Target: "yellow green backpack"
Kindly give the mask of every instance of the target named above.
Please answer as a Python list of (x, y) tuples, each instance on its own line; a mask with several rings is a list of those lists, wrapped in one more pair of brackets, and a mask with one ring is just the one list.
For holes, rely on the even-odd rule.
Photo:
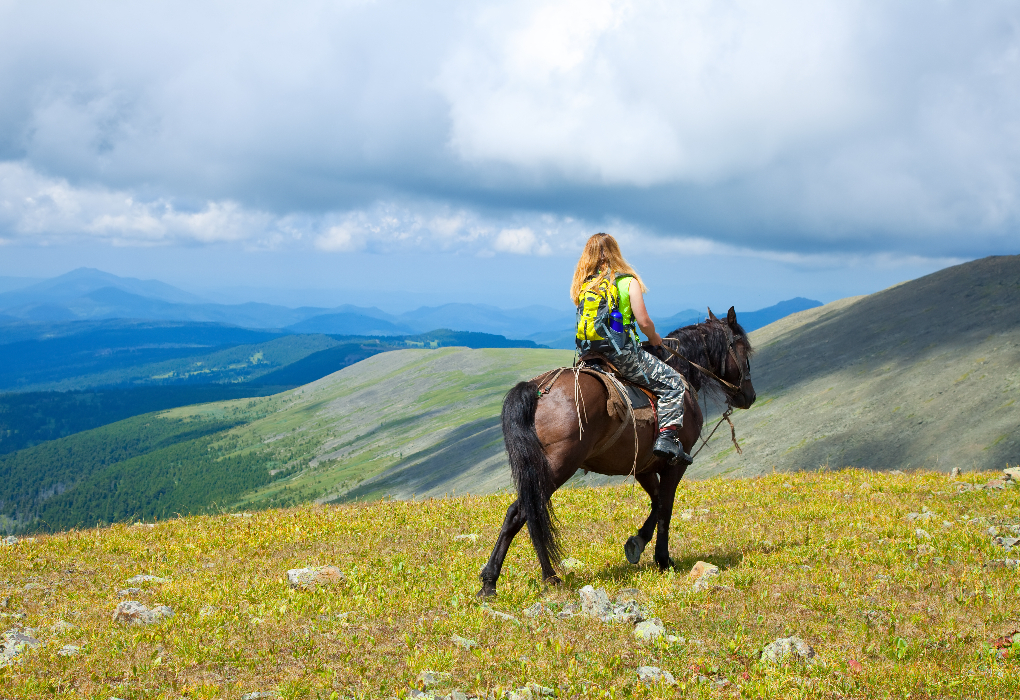
[(621, 295), (619, 283), (632, 275), (612, 275), (612, 281), (603, 278), (595, 287), (584, 287), (578, 298), (576, 344), (581, 352), (593, 351), (598, 352), (606, 352), (611, 346), (618, 354), (633, 337), (633, 322), (628, 293)]

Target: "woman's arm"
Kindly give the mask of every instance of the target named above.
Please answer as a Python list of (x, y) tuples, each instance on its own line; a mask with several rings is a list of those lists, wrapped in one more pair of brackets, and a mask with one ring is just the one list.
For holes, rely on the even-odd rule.
[(648, 338), (650, 344), (656, 346), (662, 344), (662, 339), (656, 331), (655, 327), (646, 310), (640, 285), (635, 278), (632, 277), (628, 280), (631, 309), (637, 324), (640, 329)]

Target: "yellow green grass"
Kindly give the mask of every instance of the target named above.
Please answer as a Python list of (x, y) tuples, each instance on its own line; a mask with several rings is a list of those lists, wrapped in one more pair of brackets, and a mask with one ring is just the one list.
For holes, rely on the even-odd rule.
[[(158, 522), (153, 528), (125, 525), (46, 536), (0, 549), (0, 623), (34, 628), (43, 644), (0, 672), (0, 696), (16, 698), (239, 698), (243, 693), (276, 690), (285, 698), (352, 698), (405, 697), (423, 669), (450, 673), (439, 694), (457, 689), (482, 695), (535, 683), (554, 688), (560, 697), (1015, 698), (1020, 690), (1016, 657), (997, 658), (990, 641), (1020, 628), (1020, 573), (986, 565), (1004, 556), (986, 530), (1020, 522), (1020, 487), (961, 492), (942, 474), (892, 475), (856, 470), (818, 473), (776, 474), (755, 479), (684, 482), (679, 490), (671, 551), (678, 569), (664, 574), (651, 565), (649, 550), (639, 567), (626, 564), (621, 546), (647, 513), (646, 498), (637, 486), (563, 490), (554, 496), (566, 554), (584, 563), (557, 588), (539, 585), (537, 562), (524, 532), (512, 546), (492, 609), (517, 615), (520, 625), (494, 617), (475, 601), (479, 573), (512, 496), (505, 494), (402, 502), (386, 501), (260, 511), (248, 517), (204, 516)], [(588, 584), (615, 592), (632, 586), (672, 634), (696, 641), (648, 646), (633, 640), (633, 627), (584, 617), (527, 619), (520, 611), (538, 600), (555, 605), (577, 600), (577, 589)], [(144, 585), (138, 601), (172, 606), (174, 617), (149, 627), (127, 627), (110, 619), (128, 578), (141, 573), (170, 578), (170, 583)], [(824, 664), (772, 668), (758, 662), (757, 653), (766, 643), (795, 633), (815, 647)], [(338, 565), (347, 578), (343, 584), (309, 593), (287, 588), (287, 569), (324, 564)], [(719, 589), (695, 593), (686, 574), (698, 559), (720, 566)], [(678, 687), (641, 685), (634, 670), (641, 665), (657, 665), (677, 676)], [(480, 648), (466, 652), (449, 641), (453, 633), (478, 641)], [(903, 518), (926, 507), (936, 515), (921, 523)], [(695, 680), (698, 675), (731, 681), (725, 689)], [(83, 648), (77, 657), (56, 654), (67, 643)], [(984, 483), (992, 473), (967, 475), (967, 481)], [(478, 533), (477, 542), (453, 540), (465, 533)], [(51, 627), (62, 619), (75, 627), (61, 631)], [(925, 527), (932, 539), (918, 539), (916, 528)]]

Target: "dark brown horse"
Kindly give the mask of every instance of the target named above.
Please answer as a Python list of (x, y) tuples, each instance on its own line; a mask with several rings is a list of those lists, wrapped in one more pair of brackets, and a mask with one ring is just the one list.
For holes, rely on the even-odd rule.
[[(635, 456), (634, 430), (624, 430), (612, 448), (593, 456), (594, 447), (606, 436), (616, 432), (622, 419), (608, 415), (606, 388), (597, 378), (568, 371), (561, 373), (547, 393), (539, 397), (536, 382), (521, 382), (508, 392), (503, 404), (502, 421), (505, 444), (518, 498), (509, 508), (492, 554), (480, 575), (482, 586), (478, 596), (493, 596), (506, 554), (515, 535), (526, 524), (546, 581), (559, 582), (554, 566), (561, 556), (550, 500), (552, 494), (580, 469), (608, 475), (630, 475)], [(685, 360), (654, 347), (651, 351), (685, 376), (696, 391), (721, 393), (731, 408), (749, 408), (755, 400), (749, 363), (752, 347), (731, 306), (725, 322), (711, 315), (706, 322), (679, 329), (667, 335), (667, 344)], [(626, 559), (635, 565), (658, 526), (654, 560), (662, 571), (673, 565), (669, 553), (669, 529), (677, 486), (687, 466), (671, 465), (651, 454), (658, 428), (649, 423), (637, 426), (637, 449), (636, 478), (651, 497), (651, 511), (646, 521), (625, 546)], [(681, 442), (690, 454), (703, 428), (703, 414), (695, 397), (687, 391)]]

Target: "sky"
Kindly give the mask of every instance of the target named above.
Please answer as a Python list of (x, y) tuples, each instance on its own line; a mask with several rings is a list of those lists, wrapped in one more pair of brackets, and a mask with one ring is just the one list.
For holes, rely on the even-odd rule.
[(659, 314), (703, 305), (757, 309), (797, 295), (825, 301), (878, 289), (977, 257), (1020, 252), (1020, 9), (1015, 0), (874, 2), (793, 0), (405, 2), (355, 0), (79, 2), (0, 0), (0, 276), (49, 277), (86, 265), (127, 276), (160, 279), (221, 300), (375, 304), (394, 311), (447, 301), (565, 306), (571, 272), (586, 238), (599, 230), (613, 233), (650, 288), (648, 306)]

